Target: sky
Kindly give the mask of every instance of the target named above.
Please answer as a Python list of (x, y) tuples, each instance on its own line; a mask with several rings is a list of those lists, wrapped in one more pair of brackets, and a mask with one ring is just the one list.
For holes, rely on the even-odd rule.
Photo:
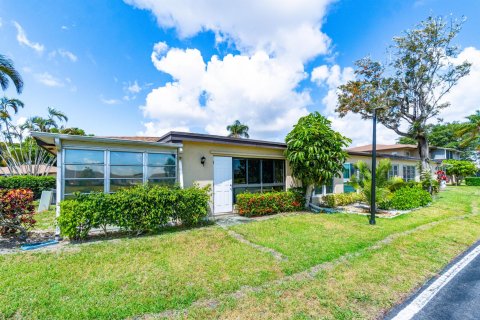
[[(281, 141), (300, 117), (316, 110), (331, 120), (333, 128), (352, 139), (352, 145), (368, 144), (371, 139), (371, 123), (353, 114), (341, 119), (335, 113), (337, 86), (354, 79), (353, 68), (355, 61), (368, 55), (381, 61), (386, 59), (386, 49), (394, 37), (431, 15), (449, 17), (468, 18), (455, 42), (460, 46), (459, 63), (466, 60), (473, 64), (470, 75), (462, 79), (446, 98), (452, 105), (439, 116), (446, 121), (460, 120), (480, 108), (480, 0), (281, 0), (185, 0), (181, 1), (157, 0), (73, 0), (0, 0), (0, 52), (13, 60), (25, 80), (24, 92), (18, 96), (12, 88), (3, 93), (7, 96), (21, 99), (26, 104), (15, 119), (20, 122), (33, 115), (45, 116), (49, 106), (66, 112), (69, 118), (68, 127), (81, 127), (88, 133), (103, 136), (160, 136), (172, 130), (227, 135), (226, 126), (237, 119), (249, 126), (251, 138)], [(394, 143), (397, 137), (393, 132), (380, 126), (378, 132), (378, 143)]]

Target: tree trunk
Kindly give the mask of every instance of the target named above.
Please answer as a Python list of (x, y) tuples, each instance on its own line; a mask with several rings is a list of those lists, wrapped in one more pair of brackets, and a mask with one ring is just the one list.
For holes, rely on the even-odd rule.
[(425, 136), (418, 136), (417, 138), (418, 144), (418, 148), (421, 164), (422, 171), (426, 171), (429, 172), (431, 171), (429, 161), (430, 163), (429, 154), (429, 147), (427, 139)]
[(312, 199), (313, 186), (314, 185), (310, 184), (306, 186), (305, 203), (305, 208), (308, 209), (309, 207), (309, 205)]

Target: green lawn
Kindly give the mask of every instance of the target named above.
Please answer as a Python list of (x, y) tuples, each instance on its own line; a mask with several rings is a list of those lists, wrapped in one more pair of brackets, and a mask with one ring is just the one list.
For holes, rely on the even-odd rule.
[[(289, 259), (282, 261), (275, 260), (269, 253), (264, 253), (229, 236), (225, 230), (214, 226), (131, 239), (122, 239), (85, 245), (68, 246), (64, 251), (50, 253), (28, 253), (0, 256), (0, 318), (53, 319), (75, 319), (88, 318), (117, 319), (161, 312), (176, 309), (188, 312), (162, 314), (196, 318), (251, 318), (342, 319), (377, 318), (440, 269), (454, 257), (480, 238), (480, 218), (476, 201), (480, 196), (480, 187), (449, 187), (448, 191), (442, 192), (433, 205), (393, 219), (378, 219), (377, 225), (372, 227), (364, 216), (337, 214), (332, 215), (316, 214), (293, 215), (237, 226), (232, 229), (254, 243), (276, 250)], [(318, 264), (338, 261), (310, 276), (302, 276), (302, 272)], [(258, 289), (238, 294), (243, 286), (250, 286)]]

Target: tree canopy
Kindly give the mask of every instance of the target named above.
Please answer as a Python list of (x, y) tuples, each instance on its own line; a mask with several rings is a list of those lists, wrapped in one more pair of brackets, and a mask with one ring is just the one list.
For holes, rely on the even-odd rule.
[(9, 86), (10, 81), (12, 81), (15, 87), (18, 94), (22, 93), (23, 87), (23, 80), (21, 76), (15, 68), (13, 62), (4, 55), (0, 54), (0, 87), (5, 91)]
[(417, 142), (423, 169), (428, 168), (429, 156), (427, 121), (439, 115), (440, 111), (450, 105), (443, 98), (459, 80), (469, 73), (471, 64), (466, 61), (455, 65), (452, 60), (458, 56), (459, 48), (451, 42), (461, 30), (463, 21), (453, 19), (446, 21), (440, 17), (430, 17), (413, 28), (406, 31), (400, 36), (393, 38), (393, 44), (389, 48), (389, 60), (383, 64), (368, 57), (357, 61), (355, 72), (356, 79), (339, 87), (338, 103), (336, 111), (342, 117), (349, 113), (360, 114), (363, 119), (371, 119), (375, 109), (384, 108), (378, 112), (378, 121), (401, 136), (411, 138)]
[(339, 176), (343, 169), (343, 164), (346, 160), (348, 155), (344, 150), (352, 141), (331, 128), (331, 122), (317, 112), (313, 112), (307, 116), (302, 117), (286, 137), (287, 148), (285, 153), (291, 168), (293, 176), (301, 181), (304, 186), (310, 186), (314, 184), (325, 184), (330, 181), (335, 176)]
[(249, 128), (247, 125), (243, 124), (238, 120), (234, 120), (236, 121), (231, 125), (227, 125), (227, 130), (230, 132), (229, 137), (233, 137), (238, 138), (242, 137), (249, 138), (249, 133), (248, 135)]

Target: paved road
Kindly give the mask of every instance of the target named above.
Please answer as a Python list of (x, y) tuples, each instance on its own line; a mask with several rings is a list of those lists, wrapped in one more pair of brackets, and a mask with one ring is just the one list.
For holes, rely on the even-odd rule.
[(413, 319), (418, 320), (428, 320), (432, 319), (439, 320), (457, 320), (480, 319), (480, 255), (473, 260), (462, 270), (446, 285), (429, 302)]
[[(412, 319), (417, 320), (467, 320), (471, 319), (480, 320), (480, 255), (478, 255), (446, 284)], [(406, 307), (417, 295), (422, 293), (425, 289), (431, 285), (433, 279), (413, 297), (401, 305), (394, 309), (391, 313), (386, 316), (386, 319), (391, 319), (395, 317), (399, 311)], [(479, 243), (471, 247), (477, 247)], [(449, 265), (446, 269), (447, 271), (450, 267)]]

